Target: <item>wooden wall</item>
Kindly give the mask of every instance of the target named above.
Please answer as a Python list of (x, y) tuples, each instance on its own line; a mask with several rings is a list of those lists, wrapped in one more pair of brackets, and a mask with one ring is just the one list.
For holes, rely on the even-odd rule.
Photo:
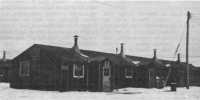
[[(36, 75), (34, 74), (38, 72), (34, 70), (37, 69), (39, 65), (38, 63), (37, 65), (37, 62), (39, 58), (40, 49), (36, 47), (32, 46), (34, 47), (31, 47), (25, 51), (20, 55), (13, 59), (12, 64), (13, 62), (12, 67), (9, 71), (9, 80), (11, 87), (16, 88), (32, 88), (32, 83), (34, 83), (34, 80), (32, 78)], [(19, 66), (21, 61), (28, 61), (30, 64), (30, 76), (22, 76), (24, 77), (19, 76)]]

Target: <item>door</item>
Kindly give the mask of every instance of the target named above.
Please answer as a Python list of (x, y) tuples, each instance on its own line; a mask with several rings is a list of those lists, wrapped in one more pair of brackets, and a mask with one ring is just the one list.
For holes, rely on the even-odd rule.
[(152, 88), (156, 86), (155, 73), (153, 69), (149, 69), (148, 71), (148, 75), (149, 79), (148, 77), (149, 81), (148, 84), (149, 82), (149, 86), (147, 87)]
[(111, 91), (111, 79), (110, 81), (111, 77), (111, 69), (110, 62), (109, 61), (105, 61), (103, 65), (103, 69), (102, 73), (103, 71), (102, 76), (102, 88), (104, 92), (108, 92)]
[(69, 85), (70, 81), (69, 77), (70, 79), (69, 74), (69, 66), (67, 65), (62, 65), (61, 68), (62, 72), (61, 75), (62, 79), (61, 77), (62, 81), (62, 90), (69, 90), (70, 88), (70, 83)]

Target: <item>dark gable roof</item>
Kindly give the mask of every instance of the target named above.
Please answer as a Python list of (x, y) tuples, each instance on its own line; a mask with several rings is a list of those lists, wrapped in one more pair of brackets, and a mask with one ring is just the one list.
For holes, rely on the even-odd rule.
[[(152, 61), (152, 58), (141, 57), (135, 56), (126, 55), (126, 56), (127, 57), (123, 58), (119, 55), (118, 55), (111, 53), (100, 52), (96, 51), (88, 50), (81, 50), (83, 49), (79, 50), (84, 54), (88, 56), (94, 60), (104, 60), (102, 59), (107, 58), (111, 60), (113, 60), (111, 61), (117, 64), (120, 64), (125, 63), (129, 65), (134, 64), (130, 61), (132, 60), (133, 61), (140, 61), (140, 63), (148, 63)], [(74, 56), (74, 52), (73, 52), (72, 48), (66, 48), (62, 47), (54, 46), (39, 44), (35, 44), (28, 49), (30, 49), (32, 47), (38, 47), (43, 51), (44, 51), (47, 56), (53, 60), (55, 61), (53, 62), (59, 62), (63, 59), (72, 59), (70, 60), (76, 59), (83, 60), (82, 58), (76, 55), (77, 56)], [(175, 62), (173, 61), (163, 60), (159, 60), (165, 64)], [(19, 55), (14, 58), (14, 59), (18, 57)]]
[[(131, 60), (136, 61), (140, 61), (141, 63), (145, 63), (153, 61), (152, 60), (152, 58), (148, 58), (135, 56), (126, 55), (126, 56), (125, 60), (122, 59), (125, 59), (120, 56), (112, 53), (108, 53), (100, 52), (89, 50), (81, 50), (82, 53), (90, 57), (90, 58), (99, 59), (103, 59), (103, 57), (111, 59), (113, 62), (117, 63), (121, 63), (121, 61), (124, 61), (130, 63)], [(60, 59), (60, 57), (66, 57), (70, 58), (70, 59), (74, 57), (73, 54), (74, 54), (72, 49), (71, 48), (67, 48), (54, 46), (46, 45), (38, 44), (34, 44), (34, 46), (38, 46), (39, 47), (50, 55), (51, 55), (57, 59)], [(170, 63), (175, 61), (173, 61), (163, 60), (159, 60), (164, 63)], [(75, 57), (74, 59), (76, 59)]]
[(37, 46), (48, 55), (45, 56), (49, 56), (47, 57), (57, 60), (58, 62), (63, 59), (66, 59), (72, 61), (78, 61), (76, 60), (80, 61), (84, 61), (86, 60), (85, 57), (83, 57), (75, 52), (75, 51), (70, 48), (65, 48), (53, 46), (44, 45), (38, 44), (34, 44)]
[[(78, 57), (78, 55), (71, 49), (73, 48), (66, 48), (54, 46), (44, 45), (39, 44), (35, 44), (35, 46), (39, 47), (41, 50), (45, 51), (45, 52), (49, 58), (55, 59), (55, 62), (59, 62), (62, 59), (64, 59), (72, 61), (82, 61), (84, 60), (80, 58), (82, 57)], [(89, 56), (90, 59), (88, 60), (95, 61), (93, 60), (100, 61), (101, 61), (107, 58), (113, 62), (113, 63), (118, 64), (124, 64), (131, 65), (130, 58), (126, 57), (125, 59), (118, 55), (110, 53), (106, 53), (93, 51), (89, 50), (80, 50), (82, 53), (88, 56)]]

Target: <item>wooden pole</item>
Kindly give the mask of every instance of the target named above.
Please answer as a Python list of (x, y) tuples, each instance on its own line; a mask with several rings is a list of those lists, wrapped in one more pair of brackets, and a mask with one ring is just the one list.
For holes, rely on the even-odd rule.
[(187, 23), (186, 21), (187, 25), (186, 38), (186, 65), (187, 73), (187, 77), (186, 88), (189, 89), (189, 80), (190, 82), (189, 75), (189, 57), (188, 59), (189, 55), (189, 21), (191, 16), (189, 10), (187, 13)]

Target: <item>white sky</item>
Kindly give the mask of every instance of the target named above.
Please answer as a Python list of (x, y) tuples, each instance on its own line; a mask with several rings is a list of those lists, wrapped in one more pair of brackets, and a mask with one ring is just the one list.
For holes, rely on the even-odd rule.
[[(190, 57), (190, 63), (197, 65), (200, 65), (200, 35), (199, 36), (200, 28), (200, 2), (195, 1), (191, 2), (161, 2), (157, 1), (151, 2), (144, 2), (129, 1), (123, 2), (105, 1), (105, 2), (90, 0), (85, 1), (81, 0), (77, 1), (57, 0), (1, 0), (0, 5), (0, 52), (4, 49), (7, 51), (9, 59), (14, 57), (35, 43), (40, 44), (46, 44), (67, 47), (72, 47), (73, 43), (73, 38), (72, 36), (76, 34), (80, 36), (79, 41), (79, 45), (81, 49), (85, 49), (101, 51), (115, 53), (115, 48), (120, 46), (121, 41), (125, 43), (125, 50), (127, 54), (138, 56), (152, 57), (153, 48), (158, 48), (158, 58), (173, 60), (174, 52), (179, 41), (183, 38), (181, 45), (180, 53), (182, 53), (182, 57), (184, 57), (185, 49), (186, 11), (190, 10), (192, 14), (190, 30)], [(181, 59), (184, 61), (185, 57)], [(198, 55), (199, 57), (193, 57)]]

